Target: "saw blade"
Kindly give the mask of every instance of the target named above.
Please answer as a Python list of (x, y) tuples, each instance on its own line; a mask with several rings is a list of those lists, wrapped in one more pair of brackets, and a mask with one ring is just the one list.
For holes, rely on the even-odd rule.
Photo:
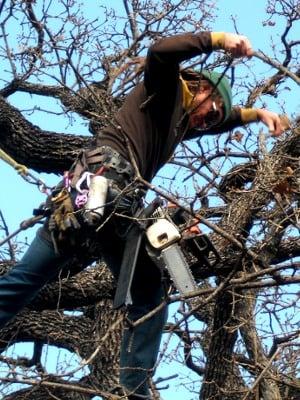
[(178, 244), (174, 244), (169, 246), (161, 251), (161, 256), (165, 265), (176, 288), (179, 291), (180, 295), (186, 295), (189, 293), (198, 289), (198, 287), (195, 281), (188, 265), (180, 248)]

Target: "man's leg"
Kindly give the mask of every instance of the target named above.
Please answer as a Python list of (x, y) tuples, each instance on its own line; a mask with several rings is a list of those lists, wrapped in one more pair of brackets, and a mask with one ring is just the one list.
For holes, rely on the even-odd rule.
[[(163, 328), (167, 317), (167, 307), (163, 307), (162, 309), (149, 319), (134, 328), (126, 327), (124, 331), (123, 339), (121, 348), (120, 367), (120, 384), (130, 393), (136, 394), (129, 398), (136, 399), (135, 395), (140, 395), (145, 396), (149, 395), (148, 382), (148, 378), (152, 376), (153, 370), (157, 357), (161, 340)], [(129, 306), (128, 311), (128, 317), (131, 321), (135, 321), (142, 317), (152, 310), (162, 302), (164, 295), (161, 279), (161, 275), (159, 270), (153, 263), (142, 247), (132, 287), (132, 291), (133, 305)]]
[(0, 277), (0, 329), (29, 303), (35, 297), (38, 292), (50, 279), (54, 277), (62, 263), (63, 259), (55, 254), (52, 244), (37, 234), (21, 261), (4, 275)]

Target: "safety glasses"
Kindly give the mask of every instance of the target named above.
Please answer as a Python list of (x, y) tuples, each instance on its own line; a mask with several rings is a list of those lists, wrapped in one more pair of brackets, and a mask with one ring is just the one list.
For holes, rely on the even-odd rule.
[(207, 112), (205, 116), (203, 116), (203, 121), (202, 126), (196, 127), (194, 127), (195, 130), (200, 131), (209, 130), (209, 129), (218, 125), (222, 122), (223, 115), (222, 111), (218, 108), (215, 101), (212, 101), (212, 106), (211, 110)]

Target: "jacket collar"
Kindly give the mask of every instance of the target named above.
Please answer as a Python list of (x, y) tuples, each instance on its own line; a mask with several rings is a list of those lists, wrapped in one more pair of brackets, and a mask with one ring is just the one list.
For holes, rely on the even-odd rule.
[(185, 80), (181, 77), (180, 76), (180, 80), (182, 85), (182, 105), (184, 109), (184, 110), (188, 112), (190, 110), (194, 95), (191, 93)]

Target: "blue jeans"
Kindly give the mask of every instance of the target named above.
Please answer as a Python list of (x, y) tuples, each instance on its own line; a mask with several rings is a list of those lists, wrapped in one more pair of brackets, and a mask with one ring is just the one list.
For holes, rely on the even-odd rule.
[[(38, 234), (19, 263), (0, 278), (0, 329), (29, 303), (46, 283), (56, 276), (58, 272), (68, 260), (68, 256), (62, 257), (55, 254), (52, 244)], [(133, 329), (129, 328), (125, 329), (121, 346), (120, 369), (120, 383), (127, 391), (143, 395), (149, 395), (147, 379), (152, 373), (158, 352), (163, 328), (166, 320), (166, 308), (147, 321)], [(129, 308), (128, 318), (133, 321), (137, 320), (155, 307), (161, 302), (163, 295), (160, 273), (142, 248), (138, 263), (136, 273), (134, 277), (132, 289), (133, 304)], [(115, 276), (118, 276), (122, 255), (122, 246), (115, 240), (109, 241), (104, 251), (103, 257)]]
[[(129, 391), (143, 395), (149, 395), (148, 384), (148, 378), (152, 376), (160, 345), (163, 328), (167, 319), (167, 307), (164, 307), (152, 317), (141, 324), (134, 328), (129, 327), (125, 327), (121, 346), (120, 363), (120, 384)], [(131, 288), (131, 292), (133, 304), (128, 307), (128, 320), (135, 321), (142, 317), (160, 304), (164, 296), (164, 292), (161, 279), (161, 274), (159, 270), (153, 263), (146, 252), (145, 248), (142, 244)], [(118, 277), (122, 252), (118, 248), (108, 245), (104, 250), (103, 258), (116, 278)]]

